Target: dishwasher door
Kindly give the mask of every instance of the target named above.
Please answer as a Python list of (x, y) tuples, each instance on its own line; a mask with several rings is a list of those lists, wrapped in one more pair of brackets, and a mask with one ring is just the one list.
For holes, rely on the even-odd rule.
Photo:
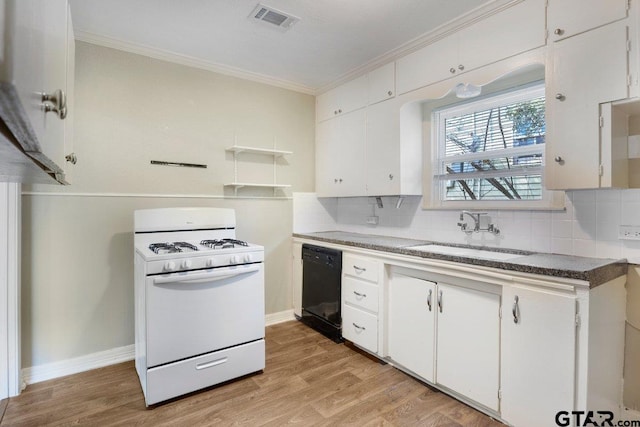
[(342, 252), (338, 250), (305, 244), (302, 248), (303, 271), (302, 302), (302, 314), (301, 321), (319, 331), (335, 341), (341, 341), (341, 282)]

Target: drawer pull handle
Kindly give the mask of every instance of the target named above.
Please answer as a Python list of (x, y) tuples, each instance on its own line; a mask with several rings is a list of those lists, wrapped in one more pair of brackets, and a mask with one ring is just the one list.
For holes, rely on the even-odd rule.
[(439, 312), (442, 313), (443, 311), (442, 297), (443, 293), (442, 291), (439, 291), (438, 302)]
[(432, 310), (432, 291), (433, 290), (429, 289), (427, 301), (428, 308), (431, 313)]
[(356, 271), (357, 272), (366, 272), (366, 268), (362, 268), (354, 265), (353, 267)]
[(356, 329), (364, 331), (366, 328), (362, 326), (357, 325), (356, 323), (352, 323), (353, 325)]
[(229, 358), (225, 357), (220, 359), (196, 365), (196, 370), (200, 370), (223, 364), (227, 362), (228, 359)]
[(514, 302), (512, 310), (513, 318), (514, 323), (517, 324), (519, 323), (519, 307), (518, 303), (519, 301), (519, 297), (516, 295), (514, 298)]
[(360, 293), (356, 291), (353, 291), (354, 294), (358, 297), (366, 298), (366, 294)]

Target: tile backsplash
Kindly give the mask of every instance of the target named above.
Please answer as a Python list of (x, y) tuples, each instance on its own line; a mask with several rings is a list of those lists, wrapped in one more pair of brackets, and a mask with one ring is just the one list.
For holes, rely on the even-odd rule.
[[(444, 242), (480, 245), (601, 258), (626, 258), (633, 263), (640, 264), (640, 241), (618, 239), (619, 225), (640, 225), (640, 189), (623, 190), (584, 190), (566, 192), (565, 211), (488, 211), (491, 222), (501, 230), (499, 236), (484, 232), (464, 234), (458, 226), (460, 210), (423, 210), (421, 197), (405, 197), (400, 207), (396, 208), (398, 197), (382, 197), (383, 209), (377, 206), (375, 198), (367, 197), (318, 199), (314, 193), (293, 193), (293, 216), (294, 232), (306, 232), (334, 230), (395, 236)], [(366, 224), (367, 217), (378, 216), (378, 225)]]

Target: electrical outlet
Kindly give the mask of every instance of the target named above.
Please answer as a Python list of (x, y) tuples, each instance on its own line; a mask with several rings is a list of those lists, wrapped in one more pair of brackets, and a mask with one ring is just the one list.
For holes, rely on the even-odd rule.
[(377, 225), (379, 221), (379, 217), (377, 216), (370, 216), (366, 218), (366, 223), (372, 225)]
[(624, 240), (640, 240), (640, 226), (620, 225), (619, 228), (619, 239)]

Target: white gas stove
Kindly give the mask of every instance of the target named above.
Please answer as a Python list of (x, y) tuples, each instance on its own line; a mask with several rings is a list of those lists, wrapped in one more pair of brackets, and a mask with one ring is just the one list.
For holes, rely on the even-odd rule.
[(264, 369), (264, 247), (235, 239), (235, 212), (230, 209), (206, 208), (172, 208), (135, 211), (135, 237), (136, 367), (148, 406), (177, 396)]

